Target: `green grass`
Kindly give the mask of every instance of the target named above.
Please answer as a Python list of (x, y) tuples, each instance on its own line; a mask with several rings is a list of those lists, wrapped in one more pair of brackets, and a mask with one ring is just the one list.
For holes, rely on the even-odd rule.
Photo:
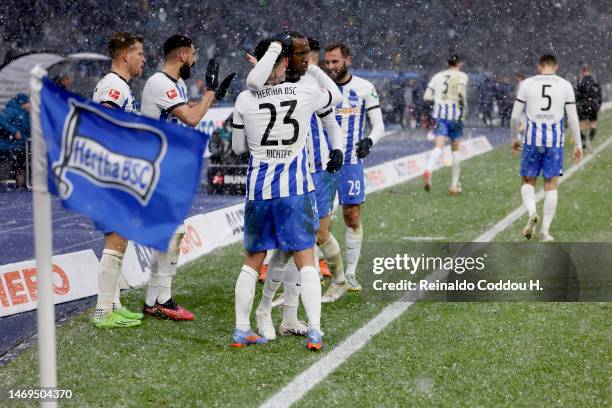
[[(340, 406), (450, 406), (459, 405), (584, 406), (609, 405), (611, 362), (609, 348), (611, 312), (606, 304), (481, 303), (422, 303), (415, 305), (299, 402), (300, 407), (332, 402)], [(94, 330), (85, 314), (58, 327), (58, 380), (60, 388), (70, 388), (75, 395), (68, 403), (78, 406), (255, 406), (268, 398), (321, 356), (304, 351), (305, 339), (283, 337), (262, 347), (236, 350), (229, 347), (234, 318), (233, 287), (242, 262), (240, 244), (216, 251), (180, 269), (173, 286), (176, 300), (196, 313), (197, 321), (180, 323), (147, 318), (141, 328), (111, 331)], [(403, 237), (436, 236), (448, 241), (471, 241), (520, 204), (518, 160), (506, 146), (465, 162), (462, 166), (463, 196), (451, 198), (446, 195), (451, 173), (447, 168), (434, 173), (434, 189), (429, 195), (422, 191), (419, 179), (369, 195), (362, 215), (367, 243), (401, 243)], [(558, 211), (551, 232), (560, 241), (610, 241), (609, 172), (612, 162), (612, 147), (561, 186)], [(374, 316), (387, 304), (359, 295), (348, 295), (332, 305), (323, 305), (323, 324), (326, 346), (329, 350)], [(0, 370), (1, 389), (36, 388), (37, 376), (36, 348), (30, 349)], [(520, 220), (497, 238), (504, 241), (518, 241), (525, 220)], [(135, 311), (141, 306), (143, 290), (129, 290), (124, 302)], [(612, 133), (612, 116), (607, 113), (600, 122), (600, 139)], [(344, 231), (338, 219), (333, 226), (336, 237), (343, 245)], [(281, 316), (275, 310), (275, 323)]]

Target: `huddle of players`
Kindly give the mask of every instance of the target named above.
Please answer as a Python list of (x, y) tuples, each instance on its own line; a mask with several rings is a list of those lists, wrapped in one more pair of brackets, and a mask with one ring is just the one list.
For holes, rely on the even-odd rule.
[[(570, 83), (557, 75), (558, 63), (553, 55), (546, 54), (541, 56), (537, 67), (539, 74), (521, 81), (511, 116), (511, 132), (513, 143), (513, 151), (517, 154), (521, 151), (520, 175), (522, 179), (521, 196), (529, 218), (523, 232), (525, 238), (530, 239), (534, 234), (538, 218), (536, 207), (535, 187), (537, 178), (542, 173), (545, 193), (543, 208), (542, 226), (539, 233), (540, 242), (554, 241), (549, 231), (557, 207), (557, 181), (563, 170), (563, 156), (565, 116), (574, 140), (574, 160), (577, 164), (583, 156), (582, 148), (581, 127), (585, 132), (589, 125), (587, 121), (591, 121), (590, 140), (594, 137), (598, 110), (601, 100), (590, 74), (590, 69), (583, 70), (584, 79), (578, 86), (579, 106), (581, 117), (584, 121), (579, 124), (574, 91)], [(431, 191), (431, 171), (440, 156), (446, 139), (450, 139), (453, 154), (452, 179), (449, 193), (456, 196), (462, 191), (459, 184), (459, 139), (463, 132), (463, 122), (467, 109), (467, 75), (460, 71), (461, 59), (453, 54), (448, 61), (449, 68), (435, 75), (430, 82), (424, 100), (434, 102), (436, 146), (429, 156), (427, 167), (423, 175), (425, 191)], [(519, 131), (522, 115), (526, 115), (527, 123), (523, 131)]]
[[(235, 153), (250, 152), (247, 176), (247, 201), (245, 205), (244, 244), (246, 254), (235, 287), (236, 324), (232, 346), (239, 347), (264, 343), (277, 337), (271, 316), (272, 300), (279, 286), (284, 283), (283, 320), (279, 328), (282, 334), (307, 335), (307, 349), (318, 350), (322, 347), (322, 332), (320, 328), (321, 303), (335, 301), (348, 290), (361, 290), (355, 274), (363, 237), (359, 208), (365, 199), (363, 161), (373, 145), (385, 132), (377, 94), (372, 84), (349, 73), (351, 58), (349, 47), (341, 43), (330, 44), (325, 50), (325, 73), (318, 66), (318, 50), (311, 53), (310, 45), (316, 44), (299, 33), (289, 32), (259, 42), (251, 60), (255, 65), (247, 78), (247, 89), (239, 95), (234, 108), (232, 146)], [(345, 272), (338, 243), (329, 230), (330, 217), (337, 190), (346, 225), (347, 267)], [(268, 251), (272, 251), (264, 284), (262, 298), (256, 312), (258, 334), (251, 330), (250, 319), (259, 272)], [(322, 297), (315, 243), (329, 263), (333, 282)], [(297, 308), (300, 295), (308, 318), (307, 326), (297, 320)], [(364, 131), (366, 115), (373, 127), (367, 138)]]
[[(163, 316), (176, 320), (194, 320), (193, 314), (176, 303), (171, 297), (171, 283), (176, 270), (180, 245), (184, 232), (182, 225), (173, 235), (167, 252), (156, 252), (153, 257), (151, 273), (142, 313), (132, 312), (120, 304), (120, 276), (123, 258), (128, 243), (125, 238), (101, 225), (95, 226), (105, 234), (105, 242), (101, 263), (97, 304), (92, 322), (95, 327), (102, 328), (131, 327), (140, 325), (144, 315)], [(146, 82), (143, 92), (140, 114), (153, 118), (170, 121), (187, 126), (196, 126), (214, 102), (223, 98), (234, 76), (232, 73), (219, 83), (219, 65), (213, 60), (209, 61), (206, 72), (206, 82), (207, 90), (198, 102), (189, 103), (184, 80), (190, 78), (190, 71), (197, 59), (194, 43), (188, 36), (173, 35), (163, 44), (164, 62), (163, 69), (150, 77)], [(99, 81), (93, 94), (93, 100), (109, 107), (137, 113), (138, 104), (129, 87), (130, 80), (141, 75), (145, 61), (143, 37), (126, 32), (120, 32), (113, 35), (109, 42), (109, 52), (112, 59), (111, 71)]]

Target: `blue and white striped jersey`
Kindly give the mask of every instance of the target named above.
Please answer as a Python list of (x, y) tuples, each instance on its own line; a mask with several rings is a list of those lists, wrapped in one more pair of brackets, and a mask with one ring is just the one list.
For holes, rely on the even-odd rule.
[(188, 103), (188, 99), (187, 88), (182, 78), (176, 80), (163, 72), (157, 72), (150, 77), (146, 82), (143, 90), (141, 111), (142, 115), (156, 119), (160, 119), (179, 124), (183, 124), (179, 119), (171, 114), (172, 109)]
[(92, 99), (94, 102), (110, 104), (111, 105), (126, 112), (138, 112), (138, 105), (130, 89), (128, 82), (118, 74), (112, 71), (105, 75), (97, 84), (94, 91)]
[(323, 112), (318, 112), (312, 115), (310, 123), (310, 137), (308, 139), (308, 161), (311, 174), (325, 170), (326, 165), (329, 160), (329, 153), (333, 148), (329, 139), (327, 132), (322, 123), (321, 117), (334, 114), (334, 110), (331, 107)]
[(433, 91), (434, 95), (433, 118), (440, 119), (458, 121), (464, 119), (466, 112), (466, 96), (468, 80), (468, 76), (463, 72), (451, 69), (447, 69), (434, 75), (427, 86)]
[(301, 80), (294, 83), (288, 82), (266, 87), (259, 91), (244, 91), (238, 96), (234, 109), (232, 127), (239, 129), (243, 128), (250, 155), (247, 176), (247, 200), (265, 200), (284, 197), (302, 195), (314, 190), (307, 159), (307, 142), (311, 118), (314, 112), (329, 107), (332, 97), (330, 92), (311, 82)]
[(570, 82), (556, 75), (537, 75), (526, 79), (521, 83), (517, 95), (517, 101), (525, 104), (525, 111), (527, 118), (527, 125), (523, 137), (524, 144), (545, 147), (561, 147), (565, 144), (563, 135), (565, 106), (569, 104), (575, 104), (574, 90)]
[(352, 75), (348, 82), (344, 84), (337, 84), (343, 96), (343, 100), (340, 104), (336, 105), (336, 119), (342, 130), (342, 133), (345, 138), (345, 149), (344, 164), (353, 164), (360, 163), (364, 160), (358, 158), (356, 153), (357, 143), (364, 138), (364, 132), (366, 115), (369, 110), (380, 108), (379, 97), (372, 83), (364, 79)]

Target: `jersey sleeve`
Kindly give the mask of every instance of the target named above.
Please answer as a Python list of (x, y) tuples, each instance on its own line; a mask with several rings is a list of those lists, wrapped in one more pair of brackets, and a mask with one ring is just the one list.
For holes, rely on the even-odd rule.
[(526, 96), (525, 85), (525, 81), (522, 81), (519, 87), (516, 98), (516, 101), (520, 102), (524, 104), (526, 103)]
[(125, 84), (115, 83), (117, 84), (109, 83), (108, 82), (101, 85), (98, 91), (99, 99), (97, 102), (101, 104), (107, 104), (112, 106), (118, 109), (125, 109), (126, 105), (127, 105), (130, 92)]
[(370, 111), (374, 109), (380, 108), (380, 102), (378, 94), (373, 84), (369, 84), (368, 91), (368, 92), (364, 99), (365, 101), (365, 105), (366, 111)]
[(571, 104), (575, 104), (576, 102), (576, 100), (574, 90), (570, 83), (568, 81), (567, 85), (567, 89), (566, 94), (565, 101), (564, 101), (566, 105)]
[(183, 95), (176, 85), (168, 81), (164, 81), (164, 83), (160, 83), (159, 86), (152, 87), (154, 102), (162, 111), (170, 112), (173, 109), (180, 106), (188, 104), (187, 95)]
[(332, 99), (332, 95), (330, 91), (321, 87), (317, 84), (309, 84), (302, 89), (304, 89), (305, 99), (307, 100), (307, 104), (311, 106), (313, 112), (317, 112), (325, 109), (331, 106)]

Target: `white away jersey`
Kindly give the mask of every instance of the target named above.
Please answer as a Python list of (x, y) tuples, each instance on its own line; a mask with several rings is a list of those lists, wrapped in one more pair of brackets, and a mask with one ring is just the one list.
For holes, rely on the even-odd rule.
[(307, 163), (306, 142), (309, 130), (311, 117), (313, 113), (329, 106), (332, 94), (327, 90), (315, 85), (308, 81), (299, 81), (294, 83), (286, 82), (273, 86), (267, 86), (257, 92), (243, 91), (236, 100), (233, 117), (233, 128), (244, 128), (244, 130), (250, 154), (247, 176), (247, 200), (264, 200), (276, 198), (301, 195), (312, 191), (314, 188)]
[(360, 163), (364, 160), (358, 158), (356, 153), (357, 147), (357, 143), (363, 139), (366, 115), (367, 111), (374, 109), (380, 108), (379, 97), (372, 83), (364, 79), (353, 75), (349, 81), (345, 84), (338, 86), (343, 96), (343, 101), (336, 106), (336, 119), (342, 130), (342, 133), (345, 138), (346, 147), (345, 151), (344, 164), (351, 164)]
[(96, 85), (92, 98), (94, 102), (109, 104), (117, 108), (127, 112), (138, 112), (138, 105), (130, 89), (128, 82), (118, 74), (114, 72), (110, 72), (103, 77)]
[(173, 116), (170, 112), (174, 108), (188, 103), (188, 96), (186, 86), (182, 78), (175, 80), (164, 72), (157, 72), (149, 78), (146, 82), (143, 90), (141, 111), (142, 115), (156, 119), (160, 119), (180, 124), (183, 124), (178, 118)]
[(456, 70), (447, 69), (438, 73), (433, 76), (428, 85), (434, 94), (434, 98), (433, 115), (435, 119), (455, 120), (463, 120), (466, 112), (463, 105), (463, 101), (460, 97), (460, 93), (466, 96), (468, 80), (468, 76), (463, 72)]
[(527, 120), (527, 124), (524, 135), (524, 144), (549, 147), (562, 147), (564, 142), (563, 132), (565, 108), (565, 104), (575, 104), (574, 90), (570, 82), (556, 75), (537, 75), (526, 79), (521, 83), (517, 95), (517, 101), (524, 103)]

